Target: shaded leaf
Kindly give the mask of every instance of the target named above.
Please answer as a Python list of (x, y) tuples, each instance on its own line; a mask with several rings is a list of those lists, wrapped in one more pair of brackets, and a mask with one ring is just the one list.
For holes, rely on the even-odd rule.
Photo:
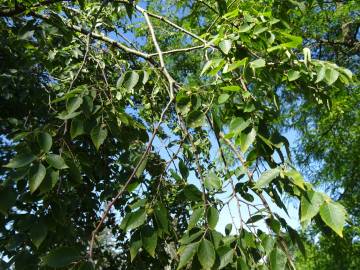
[(30, 170), (30, 177), (29, 182), (30, 192), (33, 193), (36, 191), (41, 184), (46, 174), (46, 170), (45, 166), (41, 163), (38, 164), (33, 166)]
[(100, 147), (104, 142), (108, 134), (107, 129), (100, 128), (102, 127), (100, 126), (96, 126), (91, 130), (90, 134), (92, 141), (96, 149), (99, 150)]
[(43, 257), (42, 256), (42, 261), (43, 265), (44, 265), (55, 268), (59, 268), (67, 266), (76, 261), (80, 259), (80, 253), (78, 249), (70, 247), (59, 247), (49, 252), (49, 254)]
[(286, 255), (282, 249), (276, 248), (270, 253), (270, 260), (271, 270), (284, 270), (286, 265), (287, 259)]
[(40, 147), (43, 151), (43, 152), (47, 153), (51, 149), (52, 143), (52, 138), (50, 134), (46, 132), (42, 132), (37, 136), (38, 143)]
[(39, 248), (42, 243), (45, 239), (47, 235), (48, 231), (47, 226), (41, 221), (33, 226), (32, 227), (30, 231), (30, 236), (31, 240), (36, 247)]
[(198, 242), (187, 245), (184, 249), (183, 249), (180, 255), (180, 260), (177, 269), (180, 269), (186, 266), (192, 259), (196, 253), (198, 248), (199, 244)]
[(158, 238), (157, 233), (152, 227), (148, 226), (144, 226), (144, 227), (141, 232), (142, 238), (142, 243), (145, 250), (154, 258), (155, 256), (155, 251), (157, 244), (157, 240)]
[(18, 168), (23, 167), (29, 164), (36, 159), (36, 156), (30, 153), (25, 153), (23, 154), (19, 154), (14, 157), (8, 164), (4, 165), (4, 167), (11, 168)]
[(46, 159), (47, 163), (56, 169), (58, 169), (59, 170), (68, 168), (68, 167), (65, 162), (63, 158), (59, 155), (55, 154), (48, 154), (46, 157)]

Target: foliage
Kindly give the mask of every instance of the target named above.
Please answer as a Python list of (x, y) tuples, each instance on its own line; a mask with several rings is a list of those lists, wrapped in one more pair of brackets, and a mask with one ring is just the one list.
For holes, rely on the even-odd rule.
[[(4, 1), (1, 5), (1, 71), (0, 82), (2, 159), (1, 176), (0, 252), (4, 268), (27, 269), (67, 268), (76, 269), (185, 269), (276, 269), (295, 268), (289, 248), (293, 244), (303, 251), (303, 245), (297, 232), (290, 227), (277, 209), (287, 212), (282, 198), (289, 196), (301, 201), (300, 216), (304, 224), (314, 221), (341, 236), (346, 217), (344, 208), (306, 182), (291, 162), (289, 143), (279, 130), (287, 103), (286, 94), (303, 99), (305, 105), (321, 110), (334, 99), (335, 93), (353, 81), (351, 71), (330, 62), (314, 58), (292, 23), (292, 16), (303, 14), (303, 3), (295, 1), (219, 1), (209, 2), (167, 1), (163, 6), (153, 1), (138, 3), (134, 1)], [(236, 205), (238, 214), (232, 225), (226, 225), (225, 234), (219, 231), (219, 214), (231, 204)], [(241, 216), (244, 211), (248, 211), (247, 219)]]

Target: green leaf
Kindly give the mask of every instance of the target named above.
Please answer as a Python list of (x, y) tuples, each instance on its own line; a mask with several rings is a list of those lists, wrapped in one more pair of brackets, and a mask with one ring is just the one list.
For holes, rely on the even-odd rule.
[(225, 267), (233, 261), (233, 257), (234, 253), (233, 249), (227, 246), (222, 246), (217, 250), (217, 254), (218, 254), (220, 260), (220, 264), (218, 269), (221, 269)]
[(248, 59), (246, 56), (245, 58), (244, 58), (241, 60), (236, 61), (228, 66), (228, 68), (225, 73), (231, 72), (232, 71), (242, 66), (246, 66), (245, 65)]
[(142, 240), (139, 232), (137, 231), (131, 236), (130, 245), (130, 252), (131, 262), (132, 262), (138, 253), (140, 249), (142, 246)]
[(8, 188), (7, 188), (0, 186), (0, 211), (3, 215), (7, 215), (10, 208), (15, 205), (17, 196), (16, 192), (13, 191), (15, 190)]
[(287, 259), (286, 255), (282, 249), (276, 248), (272, 250), (272, 251), (270, 254), (270, 260), (271, 270), (284, 270), (286, 265)]
[(227, 94), (221, 94), (218, 99), (218, 103), (221, 104), (225, 103), (229, 98), (231, 96)]
[(255, 140), (256, 136), (256, 131), (253, 127), (252, 130), (248, 133), (246, 133), (242, 132), (239, 137), (240, 147), (241, 151), (244, 153), (245, 153)]
[(290, 82), (293, 81), (297, 80), (300, 76), (300, 72), (298, 71), (293, 70), (289, 70), (288, 75), (288, 79)]
[(54, 168), (59, 170), (68, 168), (68, 167), (65, 162), (63, 158), (59, 155), (55, 154), (48, 154), (46, 157), (46, 162)]
[(338, 78), (340, 74), (339, 73), (337, 70), (331, 68), (327, 68), (329, 69), (326, 69), (325, 74), (325, 78), (328, 84), (328, 85), (332, 85)]
[(238, 134), (248, 127), (250, 123), (250, 121), (246, 121), (242, 118), (240, 117), (236, 117), (231, 120), (229, 128), (230, 128), (230, 132), (237, 134)]
[(37, 248), (39, 248), (42, 243), (45, 239), (47, 235), (48, 231), (47, 227), (44, 223), (40, 221), (39, 223), (35, 224), (32, 227), (29, 233), (30, 233), (30, 236), (31, 240), (36, 247)]
[(121, 223), (120, 226), (120, 228), (126, 232), (130, 230), (134, 229), (144, 224), (144, 223), (146, 219), (146, 212), (144, 208), (141, 208), (137, 210), (138, 211), (128, 213), (124, 218)]
[(42, 258), (42, 264), (50, 267), (57, 268), (61, 268), (67, 266), (76, 261), (80, 259), (80, 253), (78, 249), (70, 247), (59, 247), (49, 252), (49, 254), (43, 257)]
[(143, 173), (146, 167), (147, 161), (148, 160), (147, 157), (145, 157), (139, 166), (135, 174), (135, 175), (138, 179)]
[(53, 188), (54, 188), (59, 178), (59, 171), (57, 170), (53, 170), (52, 168), (48, 168), (46, 174), (46, 175), (39, 188), (41, 192), (41, 194), (43, 194), (49, 191)]
[(155, 256), (155, 251), (157, 244), (157, 240), (158, 238), (157, 233), (152, 227), (148, 226), (144, 226), (141, 233), (142, 237), (142, 241), (144, 249), (154, 258)]
[(241, 89), (241, 87), (236, 85), (232, 85), (230, 86), (225, 86), (221, 87), (222, 90), (227, 91), (240, 91)]
[(84, 262), (81, 263), (79, 268), (77, 269), (80, 270), (95, 270), (94, 264), (92, 262), (88, 261)]
[(154, 211), (156, 220), (158, 225), (164, 232), (168, 233), (168, 228), (169, 224), (168, 219), (168, 211), (165, 206), (161, 203), (158, 203), (155, 208)]
[(329, 201), (331, 202), (326, 202), (321, 205), (320, 210), (320, 215), (323, 221), (335, 232), (341, 237), (343, 237), (343, 235), (342, 231), (345, 224), (346, 218), (346, 212), (344, 208), (341, 204), (335, 202)]
[(255, 188), (260, 189), (266, 186), (273, 180), (277, 177), (278, 177), (280, 173), (280, 169), (278, 168), (273, 168), (275, 169), (270, 169), (266, 171), (263, 173), (262, 174), (258, 180), (255, 184)]
[(199, 244), (198, 242), (187, 245), (184, 249), (183, 249), (180, 255), (180, 260), (178, 265), (177, 270), (182, 268), (186, 266), (192, 259), (196, 253), (198, 248)]
[(196, 226), (196, 225), (200, 219), (204, 214), (204, 209), (203, 207), (199, 207), (199, 208), (193, 210), (193, 212), (189, 220), (188, 225), (188, 229), (189, 231)]
[(137, 84), (139, 80), (139, 76), (137, 72), (133, 71), (132, 71), (124, 74), (120, 77), (117, 83), (117, 87), (119, 88), (121, 86), (125, 88), (125, 89), (129, 91), (133, 89)]
[(301, 201), (301, 216), (300, 221), (303, 222), (303, 221), (312, 219), (319, 211), (320, 207), (323, 203), (324, 202), (324, 198), (322, 194), (311, 190), (306, 193), (306, 197), (305, 195), (302, 196)]
[(254, 24), (251, 24), (245, 23), (241, 25), (238, 27), (238, 32), (241, 33), (247, 32), (253, 28), (254, 26)]
[(187, 118), (187, 122), (189, 127), (191, 128), (195, 128), (200, 127), (203, 125), (205, 118), (205, 114), (200, 111), (194, 111), (190, 112)]
[(46, 170), (45, 166), (41, 163), (38, 164), (33, 166), (30, 170), (30, 175), (29, 182), (30, 192), (33, 193), (36, 191), (41, 184), (46, 174)]
[(305, 190), (305, 182), (302, 176), (297, 170), (293, 169), (289, 170), (286, 170), (284, 174), (288, 177), (289, 177), (292, 182), (297, 186), (301, 188), (303, 190)]
[(260, 215), (254, 215), (250, 217), (246, 222), (246, 224), (252, 223), (256, 223), (257, 221), (261, 220), (266, 216)]
[(209, 190), (218, 190), (222, 188), (222, 184), (220, 179), (214, 172), (210, 172), (206, 178), (205, 177), (204, 186)]
[(220, 49), (221, 49), (224, 54), (228, 54), (231, 49), (232, 45), (232, 41), (230, 40), (222, 40), (219, 44)]
[(204, 269), (210, 269), (213, 265), (215, 261), (215, 252), (213, 244), (208, 240), (207, 239), (203, 239), (201, 242), (197, 251), (197, 256), (199, 260), (200, 263)]
[(227, 236), (230, 235), (230, 234), (232, 230), (232, 224), (230, 223), (226, 225), (225, 228), (225, 233)]
[(211, 229), (215, 229), (216, 226), (219, 218), (219, 214), (218, 210), (214, 207), (209, 207), (207, 210), (207, 217), (208, 225)]
[(251, 62), (250, 61), (250, 66), (253, 70), (254, 69), (265, 67), (266, 62), (265, 61), (264, 59), (260, 58), (261, 59), (257, 59)]
[(69, 115), (70, 114), (76, 111), (81, 105), (83, 101), (84, 100), (80, 97), (72, 97), (67, 100), (66, 108)]
[(73, 139), (80, 135), (85, 134), (84, 122), (83, 121), (81, 118), (77, 117), (71, 121), (70, 133), (71, 139)]
[(186, 180), (187, 179), (189, 175), (189, 171), (187, 167), (182, 159), (179, 159), (179, 169), (181, 174), (183, 178), (184, 179)]
[(71, 119), (79, 115), (80, 114), (82, 113), (80, 112), (75, 112), (69, 113), (66, 111), (62, 112), (56, 117), (62, 120), (66, 120)]
[(48, 153), (52, 146), (52, 139), (51, 135), (46, 132), (42, 132), (38, 135), (37, 140), (40, 147), (43, 151), (43, 152)]
[(323, 66), (321, 66), (321, 67), (317, 74), (317, 78), (315, 82), (315, 83), (319, 83), (321, 81), (325, 78), (325, 74), (326, 68)]
[(18, 168), (23, 167), (29, 164), (36, 159), (36, 156), (30, 153), (25, 153), (23, 154), (19, 154), (14, 157), (8, 164), (4, 165), (4, 167), (11, 168)]
[(100, 147), (104, 142), (108, 134), (107, 129), (100, 128), (102, 127), (100, 126), (96, 126), (91, 130), (90, 134), (92, 141), (95, 146), (95, 147), (98, 151)]

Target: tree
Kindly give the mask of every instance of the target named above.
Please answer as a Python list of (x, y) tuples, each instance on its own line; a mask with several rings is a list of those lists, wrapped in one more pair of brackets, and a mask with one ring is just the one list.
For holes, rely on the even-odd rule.
[[(101, 269), (226, 268), (286, 269), (294, 267), (290, 245), (296, 245), (303, 251), (304, 246), (297, 232), (289, 226), (276, 207), (287, 211), (283, 201), (285, 194), (301, 201), (300, 217), (305, 224), (314, 220), (341, 236), (346, 217), (344, 207), (308, 184), (290, 161), (288, 140), (279, 133), (287, 94), (299, 96), (306, 103), (319, 109), (332, 100), (334, 93), (352, 81), (352, 72), (331, 62), (312, 58), (310, 49), (302, 47), (303, 40), (291, 24), (291, 16), (303, 12), (301, 3), (294, 1), (216, 1), (209, 3), (202, 1), (168, 1), (164, 3), (127, 1), (56, 1), (5, 1), (1, 7), (1, 126), (2, 142), (0, 244), (4, 268), (27, 269), (48, 268)], [(219, 232), (219, 213), (235, 203), (237, 217), (225, 227), (225, 233)], [(243, 211), (248, 211), (248, 218), (242, 217)]]

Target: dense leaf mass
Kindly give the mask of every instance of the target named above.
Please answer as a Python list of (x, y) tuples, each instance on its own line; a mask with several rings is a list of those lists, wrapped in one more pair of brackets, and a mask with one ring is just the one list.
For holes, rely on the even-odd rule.
[[(312, 143), (317, 141), (309, 129), (314, 125), (326, 126), (327, 117), (336, 119), (331, 110), (350, 113), (351, 107), (343, 106), (344, 99), (357, 91), (353, 65), (324, 56), (308, 42), (324, 34), (306, 25), (320, 15), (325, 1), (264, 0), (260, 1), (223, 0), (209, 1), (143, 1), (121, 0), (95, 1), (86, 0), (70, 1), (4, 1), (0, 2), (0, 163), (0, 269), (17, 269), (293, 269), (296, 250), (305, 251), (304, 243), (295, 228), (290, 227), (285, 197), (300, 203), (299, 218), (303, 227), (313, 223), (333, 237), (342, 237), (348, 215), (344, 207), (324, 193), (318, 191), (296, 170), (289, 141), (280, 133), (290, 126), (300, 131), (303, 151), (294, 153), (301, 164), (305, 155), (327, 161), (333, 158), (339, 145), (332, 141), (330, 152), (317, 152), (327, 143), (320, 138), (312, 153)], [(357, 37), (349, 37), (350, 26), (341, 33), (344, 46), (358, 46)], [(341, 179), (349, 169), (343, 164), (337, 175), (330, 170), (329, 176)], [(341, 132), (352, 138), (359, 138), (355, 128)]]

